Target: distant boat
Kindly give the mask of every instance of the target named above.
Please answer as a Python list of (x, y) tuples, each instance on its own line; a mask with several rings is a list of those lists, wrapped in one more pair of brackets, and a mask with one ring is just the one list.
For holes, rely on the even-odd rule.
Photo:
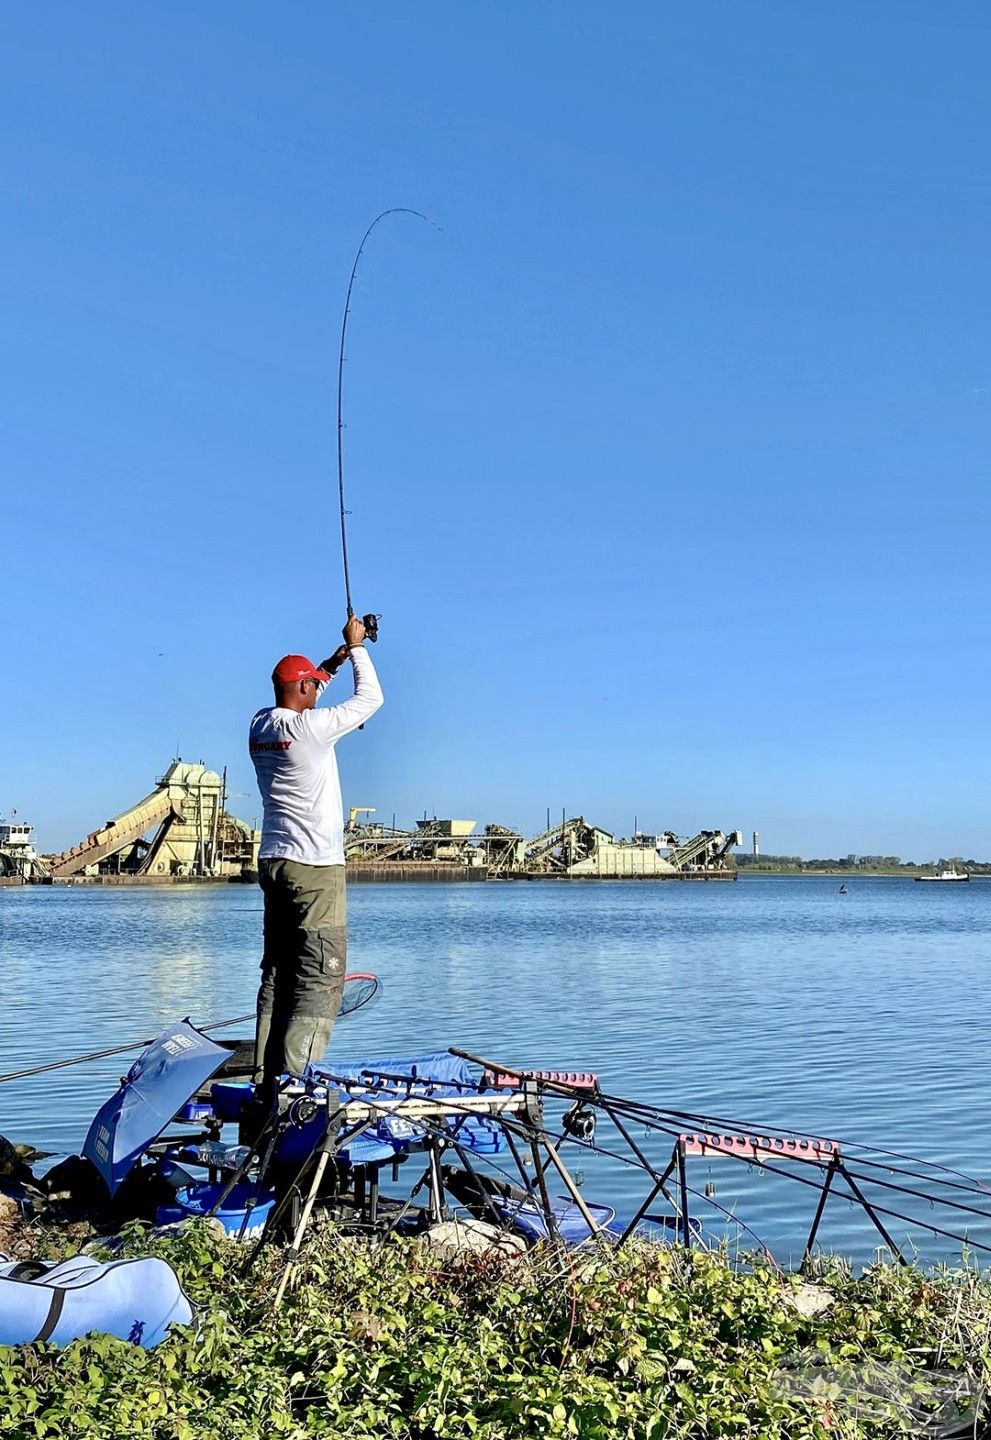
[(839, 894), (847, 894), (848, 892), (847, 888), (845, 884), (841, 884), (838, 891)]
[(968, 882), (970, 878), (969, 872), (957, 872), (954, 867), (935, 874), (920, 875), (913, 877), (916, 882), (930, 882), (934, 883), (949, 882)]

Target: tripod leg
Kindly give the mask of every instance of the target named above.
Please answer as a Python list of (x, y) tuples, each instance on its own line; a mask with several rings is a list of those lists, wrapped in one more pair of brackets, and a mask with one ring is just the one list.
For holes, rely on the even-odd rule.
[(294, 1236), (289, 1256), (277, 1289), (272, 1308), (279, 1307), (298, 1259), (304, 1234), (330, 1157), (328, 1151), (324, 1150), (320, 1157)]
[(429, 1160), (429, 1202), (431, 1222), (437, 1224), (443, 1220), (443, 1187), (440, 1174), (440, 1169), (436, 1141), (431, 1141), (428, 1154)]
[(812, 1258), (813, 1246), (817, 1235), (833, 1180), (837, 1172), (837, 1165), (834, 1160), (828, 1167), (811, 1227), (806, 1243), (803, 1255), (802, 1268), (806, 1267)]

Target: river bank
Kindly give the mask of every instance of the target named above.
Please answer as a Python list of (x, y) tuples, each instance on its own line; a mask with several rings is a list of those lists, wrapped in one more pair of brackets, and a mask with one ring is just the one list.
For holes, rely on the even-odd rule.
[[(797, 878), (833, 878), (845, 880), (902, 879), (913, 879), (918, 876), (932, 876), (933, 865), (919, 866), (870, 870), (844, 867), (824, 868), (775, 867), (761, 868), (750, 866), (738, 868), (737, 875), (742, 879), (751, 879), (787, 876)], [(991, 872), (973, 871), (968, 872), (972, 880), (991, 880)]]
[(797, 1440), (938, 1433), (952, 1418), (973, 1420), (975, 1396), (988, 1381), (991, 1286), (975, 1272), (874, 1266), (858, 1277), (839, 1262), (823, 1262), (811, 1285), (760, 1260), (736, 1269), (723, 1256), (647, 1245), (616, 1254), (532, 1252), (522, 1259), (445, 1260), (415, 1241), (376, 1247), (322, 1230), (307, 1240), (297, 1281), (276, 1313), (271, 1301), (283, 1257), (273, 1248), (245, 1273), (243, 1249), (197, 1225), (166, 1239), (131, 1231), (127, 1254), (157, 1253), (174, 1265), (198, 1317), (151, 1353), (99, 1334), (58, 1351), (43, 1345), (2, 1351), (0, 1408), (10, 1440), (165, 1440), (330, 1440), (436, 1440), (543, 1440), (550, 1435), (602, 1440), (721, 1436)]

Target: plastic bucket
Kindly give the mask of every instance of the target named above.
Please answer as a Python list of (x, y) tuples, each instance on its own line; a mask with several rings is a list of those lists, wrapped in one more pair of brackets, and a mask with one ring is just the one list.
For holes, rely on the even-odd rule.
[[(214, 1215), (227, 1234), (245, 1239), (256, 1238), (260, 1233), (275, 1204), (275, 1194), (249, 1183), (242, 1183), (235, 1186)], [(175, 1224), (190, 1218), (203, 1217), (211, 1214), (225, 1187), (223, 1183), (198, 1183), (176, 1191), (175, 1203), (159, 1206), (156, 1212), (156, 1224), (161, 1225)]]
[(213, 1112), (219, 1120), (226, 1123), (238, 1121), (246, 1104), (253, 1098), (255, 1091), (253, 1084), (242, 1082), (217, 1082), (212, 1085), (210, 1092)]
[(212, 1104), (207, 1101), (190, 1100), (183, 1105), (175, 1118), (183, 1122), (195, 1122), (205, 1120), (211, 1117), (214, 1113)]

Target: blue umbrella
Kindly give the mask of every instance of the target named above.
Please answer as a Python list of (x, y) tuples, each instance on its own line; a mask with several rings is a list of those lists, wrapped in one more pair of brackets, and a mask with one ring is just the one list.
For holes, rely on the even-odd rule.
[(218, 1068), (229, 1053), (183, 1020), (162, 1033), (143, 1051), (124, 1078), (117, 1092), (99, 1109), (90, 1126), (81, 1154), (92, 1162), (113, 1195), (128, 1172), (183, 1105)]

